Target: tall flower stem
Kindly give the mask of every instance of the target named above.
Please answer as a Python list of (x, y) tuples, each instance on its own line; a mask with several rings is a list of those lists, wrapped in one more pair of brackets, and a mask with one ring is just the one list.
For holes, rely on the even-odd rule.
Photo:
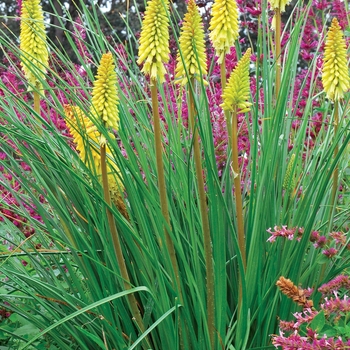
[[(334, 210), (334, 206), (336, 203), (336, 197), (338, 188), (338, 184), (339, 170), (338, 165), (336, 165), (333, 174), (332, 195), (331, 193), (331, 205), (330, 209), (331, 213), (330, 219), (331, 218), (330, 222), (334, 221), (333, 220)], [(334, 138), (336, 138), (338, 129), (339, 119), (339, 103), (337, 100), (334, 105), (335, 109), (334, 110)], [(338, 144), (336, 144), (334, 151), (334, 159), (336, 159), (339, 149)]]
[(214, 349), (214, 339), (215, 329), (214, 325), (215, 317), (214, 294), (214, 278), (213, 265), (212, 248), (208, 212), (207, 199), (205, 191), (203, 173), (201, 162), (201, 153), (198, 138), (198, 132), (195, 120), (196, 111), (195, 108), (193, 92), (194, 84), (194, 78), (190, 78), (189, 105), (189, 118), (192, 130), (194, 157), (200, 204), (201, 217), (202, 223), (203, 233), (204, 249), (206, 268), (207, 305), (207, 318), (211, 349)]
[(275, 8), (275, 18), (276, 22), (275, 33), (275, 41), (276, 49), (275, 47), (276, 61), (276, 67), (275, 86), (275, 95), (276, 101), (277, 101), (279, 93), (281, 81), (281, 12), (279, 8)]
[(238, 242), (242, 258), (244, 270), (246, 269), (246, 247), (244, 231), (244, 226), (243, 209), (241, 189), (241, 181), (239, 165), (238, 158), (238, 140), (237, 133), (238, 135), (237, 118), (237, 107), (236, 105), (232, 113), (231, 130), (231, 137), (232, 159), (232, 163), (234, 180), (235, 194), (236, 212), (238, 235)]
[(43, 132), (41, 127), (40, 126), (40, 95), (37, 89), (41, 87), (37, 84), (36, 89), (33, 93), (34, 103), (34, 111), (37, 115), (37, 117), (36, 118), (39, 123), (38, 127), (37, 125), (37, 130), (40, 136)]
[[(237, 135), (238, 131), (237, 122), (237, 107), (235, 107), (232, 114), (231, 129), (231, 137), (232, 163), (234, 180), (235, 196), (236, 212), (238, 240), (239, 249), (241, 254), (243, 265), (244, 271), (246, 271), (246, 245), (244, 231), (244, 222), (242, 202), (241, 185), (241, 181), (239, 165), (238, 160), (238, 139)], [(243, 278), (245, 277), (240, 274), (239, 282), (238, 301), (238, 312), (240, 312), (242, 303), (243, 293)]]
[[(220, 65), (220, 74), (221, 82), (222, 92), (225, 90), (227, 81), (226, 76), (226, 71), (225, 58), (224, 56), (223, 61)], [(230, 115), (229, 111), (225, 110), (224, 109), (225, 121), (226, 119), (227, 130), (231, 130), (231, 124)], [(231, 135), (232, 134), (228, 133), (229, 140), (229, 144), (231, 144)]]
[[(112, 213), (107, 206), (106, 211), (109, 227), (112, 237), (113, 245), (123, 281), (124, 283), (124, 288), (129, 291), (132, 287), (123, 255), (120, 242), (119, 237), (115, 223), (114, 217)], [(104, 199), (108, 206), (111, 206), (111, 201), (109, 189), (107, 168), (106, 159), (106, 145), (101, 145), (100, 151), (101, 161), (102, 184), (104, 193)], [(139, 328), (143, 332), (145, 330), (140, 312), (138, 308), (136, 299), (133, 294), (128, 294), (128, 299), (133, 316), (134, 317)]]
[(223, 92), (226, 86), (226, 73), (225, 58), (224, 58), (222, 63), (220, 65), (220, 72), (221, 84), (222, 90)]
[[(248, 48), (245, 54), (242, 56), (237, 65), (231, 73), (227, 85), (222, 94), (223, 102), (221, 105), (224, 111), (232, 111), (232, 118), (228, 126), (230, 125), (230, 130), (228, 127), (228, 134), (230, 135), (232, 167), (235, 195), (236, 212), (237, 232), (237, 238), (243, 266), (243, 272), (246, 271), (246, 245), (244, 233), (243, 200), (242, 201), (240, 172), (238, 158), (238, 127), (237, 114), (250, 111), (250, 106), (252, 105), (248, 100), (250, 92), (249, 66), (250, 62), (251, 48)], [(238, 310), (240, 313), (243, 296), (243, 286), (244, 272), (240, 276), (239, 283), (238, 306)]]
[[(173, 270), (175, 277), (176, 282), (173, 284), (177, 283), (176, 284), (182, 301), (181, 293), (179, 272), (177, 263), (175, 250), (174, 245), (168, 231), (170, 228), (170, 221), (168, 207), (166, 188), (162, 156), (163, 156), (159, 111), (158, 102), (158, 96), (157, 83), (156, 79), (151, 79), (151, 91), (152, 107), (154, 126), (155, 143), (156, 155), (156, 160), (158, 184), (160, 196), (160, 200), (161, 210), (167, 224), (169, 227), (164, 229), (166, 242), (166, 246), (170, 257)], [(163, 243), (160, 240), (161, 248)]]
[(38, 92), (36, 90), (33, 94), (34, 100), (34, 110), (39, 116), (40, 114), (40, 96)]

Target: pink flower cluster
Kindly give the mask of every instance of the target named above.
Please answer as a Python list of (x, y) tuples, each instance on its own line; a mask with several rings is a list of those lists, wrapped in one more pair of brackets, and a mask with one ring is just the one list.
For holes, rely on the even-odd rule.
[(320, 292), (325, 296), (333, 294), (341, 289), (350, 290), (350, 280), (349, 276), (345, 275), (340, 275), (333, 279), (329, 282), (322, 285), (318, 290)]
[[(347, 319), (350, 315), (350, 300), (346, 294), (342, 293), (342, 290), (349, 291), (350, 284), (350, 280), (349, 276), (344, 275), (340, 275), (322, 286), (317, 290), (322, 293), (323, 301), (320, 305), (320, 311), (314, 309), (306, 308), (301, 312), (297, 312), (293, 314), (295, 321), (280, 321), (280, 334), (272, 336), (272, 342), (275, 347), (282, 347), (283, 350), (321, 349), (326, 350), (332, 349), (337, 350), (350, 349), (350, 341), (343, 329), (345, 327), (337, 327), (342, 317)], [(332, 329), (331, 336), (327, 336), (325, 331), (321, 329), (312, 329), (312, 321), (321, 311), (324, 313), (326, 330)], [(340, 298), (339, 294), (344, 294)], [(329, 297), (330, 293), (334, 296)]]
[(320, 235), (318, 231), (313, 231), (310, 236), (310, 240), (313, 244), (315, 248), (323, 249), (321, 253), (330, 258), (336, 256), (344, 247), (349, 249), (349, 245), (347, 243), (346, 233), (339, 231), (335, 231), (328, 234), (329, 237), (324, 236)]
[(311, 337), (307, 336), (301, 336), (296, 333), (288, 337), (284, 337), (283, 332), (281, 332), (281, 335), (274, 338), (273, 343), (276, 348), (280, 346), (284, 350), (350, 350), (350, 340), (342, 340), (342, 338), (334, 339), (336, 338), (328, 338), (324, 337), (319, 339), (315, 333), (316, 338)]
[[(312, 231), (310, 235), (310, 240), (313, 244), (316, 249), (323, 249), (322, 254), (329, 258), (331, 258), (335, 256), (346, 247), (346, 251), (350, 250), (350, 244), (347, 243), (346, 233), (339, 231), (335, 231), (328, 234), (328, 239), (326, 236), (320, 235), (319, 231)], [(298, 241), (300, 241), (305, 229), (296, 227), (292, 228), (288, 228), (284, 225), (285, 226), (275, 226), (273, 230), (270, 227), (267, 231), (271, 236), (266, 240), (271, 243), (276, 241), (277, 237), (281, 237), (286, 238), (289, 240), (293, 240), (294, 238)]]
[(298, 240), (299, 242), (304, 232), (304, 229), (300, 227), (296, 227), (288, 229), (287, 226), (274, 226), (274, 231), (270, 228), (266, 231), (271, 234), (267, 241), (271, 243), (275, 242), (277, 237), (283, 237), (289, 239), (287, 240), (292, 240), (296, 237), (297, 242)]

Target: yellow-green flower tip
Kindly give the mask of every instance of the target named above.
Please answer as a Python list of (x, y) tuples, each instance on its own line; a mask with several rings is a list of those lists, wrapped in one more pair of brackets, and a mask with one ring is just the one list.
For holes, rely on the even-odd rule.
[(168, 0), (149, 0), (147, 6), (142, 24), (142, 28), (139, 42), (140, 44), (138, 53), (139, 57), (137, 63), (140, 64), (144, 63), (142, 72), (150, 76), (151, 80), (155, 80), (159, 77), (160, 82), (164, 82), (166, 78), (164, 78), (166, 71), (164, 65), (169, 59), (169, 33), (168, 28), (169, 24), (168, 9), (169, 4)]
[(292, 192), (293, 188), (294, 190), (294, 185), (293, 170), (295, 162), (295, 154), (292, 154), (292, 155), (288, 164), (284, 179), (282, 188), (288, 191), (288, 192)]
[(42, 81), (45, 80), (46, 74), (46, 70), (48, 66), (48, 53), (43, 12), (40, 4), (40, 0), (23, 0), (21, 10), (20, 39), (21, 61), (21, 65), (25, 75), (29, 83), (29, 87), (28, 90), (33, 90), (33, 88), (42, 89)]
[(249, 65), (250, 63), (251, 49), (249, 48), (239, 61), (237, 65), (232, 72), (222, 96), (223, 102), (220, 106), (225, 110), (232, 111), (237, 108), (237, 113), (244, 113), (250, 111), (250, 107), (252, 104), (247, 101), (249, 97), (250, 93)]
[(116, 130), (118, 130), (119, 124), (118, 99), (117, 88), (117, 77), (113, 57), (111, 53), (103, 54), (98, 69), (92, 92), (92, 104), (91, 108), (92, 120), (100, 119), (104, 122), (106, 126)]
[(196, 5), (195, 0), (189, 0), (188, 5), (187, 12), (185, 15), (179, 40), (179, 51), (177, 55), (176, 77), (181, 85), (185, 85), (188, 81), (188, 77), (190, 78), (194, 77), (200, 81), (201, 74), (206, 74), (206, 69), (207, 69), (205, 48), (204, 31), (202, 21)]
[(289, 4), (291, 0), (270, 0), (270, 5), (272, 9), (279, 9), (281, 13), (285, 12), (285, 7)]
[(210, 32), (209, 36), (212, 42), (214, 48), (218, 57), (218, 62), (220, 65), (223, 61), (226, 53), (229, 53), (230, 49), (233, 45), (239, 34), (238, 15), (238, 8), (235, 0), (215, 0), (212, 9), (212, 15), (209, 28)]
[(350, 88), (350, 81), (347, 63), (347, 52), (345, 40), (337, 19), (333, 18), (331, 26), (327, 34), (323, 61), (322, 80), (323, 86), (328, 98), (334, 101), (336, 101), (344, 97), (344, 93)]

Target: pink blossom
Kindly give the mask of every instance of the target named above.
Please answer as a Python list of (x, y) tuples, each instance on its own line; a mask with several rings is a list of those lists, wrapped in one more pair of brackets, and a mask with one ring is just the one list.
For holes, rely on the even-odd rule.
[(329, 258), (334, 257), (338, 252), (338, 250), (332, 247), (327, 249), (326, 249), (322, 251), (322, 254), (326, 255)]

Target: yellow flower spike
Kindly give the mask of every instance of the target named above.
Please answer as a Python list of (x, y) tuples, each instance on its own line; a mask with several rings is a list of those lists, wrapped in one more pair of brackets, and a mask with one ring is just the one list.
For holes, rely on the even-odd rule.
[(92, 120), (94, 121), (99, 119), (103, 121), (107, 127), (118, 130), (119, 124), (118, 99), (117, 90), (117, 76), (112, 53), (109, 52), (102, 55), (98, 69), (92, 93), (92, 104), (91, 108)]
[(324, 89), (329, 99), (336, 101), (344, 97), (344, 93), (350, 88), (350, 81), (347, 63), (347, 53), (345, 40), (337, 19), (333, 18), (331, 26), (327, 34), (325, 46), (325, 51), (323, 61), (322, 81)]
[(289, 4), (291, 0), (269, 0), (271, 8), (275, 10), (275, 9), (279, 9), (281, 13), (285, 12), (285, 7)]
[[(100, 134), (95, 126), (91, 126), (90, 120), (78, 106), (64, 105), (64, 110), (66, 118), (67, 126), (71, 135), (73, 136), (73, 141), (79, 154), (80, 159), (88, 166), (92, 163), (87, 161), (88, 153), (90, 151), (94, 165), (93, 166), (97, 176), (101, 177), (101, 159), (98, 145), (107, 143), (106, 142), (105, 138)], [(119, 176), (114, 176), (120, 172), (116, 165), (109, 162), (107, 166), (108, 176), (108, 180), (110, 187), (111, 198), (116, 203), (118, 203), (117, 207), (119, 208), (121, 200), (121, 195), (120, 193), (123, 189), (123, 185), (119, 180)], [(106, 149), (106, 153), (108, 158), (112, 156), (112, 153), (107, 144)], [(86, 146), (87, 141), (92, 144), (88, 152)]]
[(237, 5), (236, 0), (215, 0), (212, 9), (212, 15), (209, 28), (210, 32), (209, 36), (212, 42), (218, 57), (218, 62), (220, 65), (223, 61), (225, 54), (230, 52), (230, 48), (234, 45), (235, 40), (239, 37), (238, 13), (238, 9)]
[(242, 57), (232, 72), (230, 76), (229, 80), (225, 89), (222, 96), (223, 100), (221, 107), (225, 110), (229, 111), (233, 111), (235, 107), (238, 107), (237, 113), (244, 113), (249, 111), (252, 104), (247, 101), (249, 97), (250, 93), (250, 88), (249, 69), (251, 50), (249, 47), (246, 52)]
[(39, 89), (42, 89), (42, 85), (41, 81), (45, 80), (45, 75), (48, 64), (48, 53), (43, 12), (40, 4), (40, 0), (23, 0), (21, 10), (20, 39), (21, 61), (21, 65), (29, 84), (29, 91), (33, 90), (33, 86)]
[(64, 105), (64, 113), (65, 111), (67, 125), (70, 133), (73, 137), (73, 141), (76, 145), (76, 148), (82, 161), (87, 164), (86, 138), (90, 141), (95, 144), (90, 147), (90, 151), (95, 165), (95, 168), (98, 172), (100, 168), (100, 156), (97, 150), (97, 145), (99, 145), (99, 141), (100, 135), (95, 126), (91, 126), (90, 120), (78, 106)]
[(189, 0), (188, 5), (187, 12), (185, 15), (179, 40), (179, 51), (177, 55), (176, 78), (180, 78), (179, 83), (185, 85), (188, 81), (185, 68), (186, 66), (189, 78), (195, 77), (199, 82), (201, 74), (206, 74), (207, 65), (206, 62), (207, 58), (206, 57), (205, 47), (204, 32), (202, 21), (196, 5), (195, 0)]
[(169, 0), (151, 0), (148, 1), (144, 19), (143, 18), (141, 34), (139, 42), (140, 43), (138, 55), (139, 55), (138, 64), (144, 63), (142, 71), (143, 72), (151, 77), (151, 80), (159, 79), (161, 83), (165, 81), (164, 76), (166, 72), (164, 65), (169, 59), (169, 33), (168, 29), (169, 23), (168, 12)]

